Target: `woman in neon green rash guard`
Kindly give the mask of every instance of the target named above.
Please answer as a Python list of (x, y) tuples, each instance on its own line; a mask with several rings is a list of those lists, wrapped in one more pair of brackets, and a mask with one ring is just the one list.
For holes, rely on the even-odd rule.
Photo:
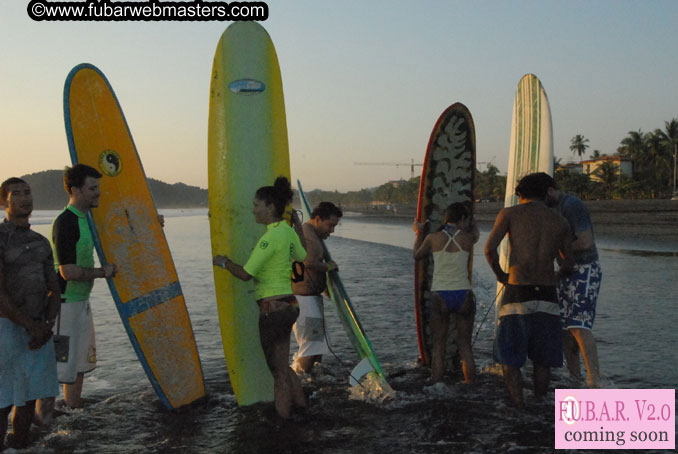
[(260, 338), (268, 366), (274, 378), (274, 398), (276, 411), (282, 418), (289, 418), (293, 407), (306, 407), (305, 400), (299, 379), (289, 366), (290, 333), (299, 313), (297, 301), (293, 296), (290, 277), (293, 261), (304, 261), (306, 254), (304, 247), (300, 221), (293, 210), (292, 214), (293, 230), (283, 218), (286, 206), (291, 203), (293, 194), (289, 181), (284, 177), (278, 177), (273, 186), (260, 187), (254, 196), (253, 212), (256, 222), (267, 226), (267, 230), (258, 241), (247, 262), (244, 266), (235, 263), (225, 256), (217, 254), (213, 259), (213, 264), (227, 270), (235, 277), (244, 281), (254, 279), (255, 294), (260, 312), (259, 320)]

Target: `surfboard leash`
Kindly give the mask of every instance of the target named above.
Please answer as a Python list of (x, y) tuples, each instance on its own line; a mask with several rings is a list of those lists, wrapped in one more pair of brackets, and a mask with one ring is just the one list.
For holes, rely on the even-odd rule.
[[(344, 366), (346, 364), (343, 359), (338, 356), (331, 347), (327, 333), (327, 328), (325, 318), (325, 309), (324, 296), (320, 295), (322, 299), (323, 298), (321, 306), (321, 312), (323, 328), (323, 333), (324, 337), (327, 347), (330, 352), (335, 358), (337, 360)], [(355, 376), (353, 376), (351, 368), (349, 370), (349, 375), (363, 390), (367, 390), (365, 388)], [(309, 275), (307, 275), (312, 282), (315, 287), (315, 280)]]
[(490, 305), (489, 306), (482, 320), (479, 325), (473, 340), (472, 342), (472, 346), (474, 345), (476, 341), (481, 328), (486, 320), (489, 313), (493, 307), (496, 307), (496, 302), (500, 295), (503, 294), (504, 290), (505, 290), (505, 286), (502, 287), (502, 288), (497, 294)]
[[(325, 323), (324, 304), (324, 300), (321, 308), (322, 312), (323, 332), (326, 344), (330, 353), (343, 365), (347, 364), (332, 350), (330, 343), (327, 334), (327, 328)], [(355, 376), (353, 376), (351, 368), (349, 370), (349, 375), (362, 389), (366, 391), (366, 389)]]

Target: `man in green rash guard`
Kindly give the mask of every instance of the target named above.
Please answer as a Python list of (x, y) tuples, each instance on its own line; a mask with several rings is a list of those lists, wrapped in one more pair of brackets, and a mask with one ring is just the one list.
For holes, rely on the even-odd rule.
[[(52, 246), (54, 253), (54, 260), (62, 292), (62, 300), (60, 316), (60, 334), (70, 336), (68, 362), (57, 364), (58, 379), (63, 385), (65, 405), (71, 408), (79, 408), (83, 406), (81, 397), (84, 374), (93, 370), (96, 366), (96, 351), (94, 327), (90, 307), (89, 298), (93, 285), (93, 280), (97, 278), (111, 278), (116, 275), (117, 269), (115, 264), (107, 264), (99, 268), (94, 267), (93, 248), (94, 244), (86, 216), (90, 209), (98, 207), (100, 194), (99, 179), (102, 175), (94, 168), (82, 164), (78, 164), (70, 168), (66, 168), (64, 174), (64, 187), (69, 196), (69, 204), (55, 220), (52, 227)], [(47, 415), (45, 423), (51, 422), (51, 415)], [(51, 408), (55, 403), (52, 398)]]

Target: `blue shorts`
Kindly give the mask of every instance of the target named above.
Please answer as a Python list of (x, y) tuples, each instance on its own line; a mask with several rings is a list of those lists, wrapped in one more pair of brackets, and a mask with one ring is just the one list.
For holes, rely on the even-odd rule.
[(559, 281), (557, 290), (563, 329), (576, 328), (592, 329), (595, 318), (597, 301), (602, 278), (602, 274), (599, 262), (595, 261), (587, 264), (576, 264), (572, 273)]
[(494, 346), (494, 357), (497, 362), (512, 367), (522, 367), (528, 357), (536, 364), (549, 367), (561, 367), (563, 363), (562, 342), (562, 334), (559, 316), (540, 312), (536, 312), (528, 314), (514, 314), (501, 317), (498, 322)]
[(445, 304), (449, 312), (457, 313), (465, 301), (469, 290), (455, 290), (453, 291), (435, 291), (436, 294), (438, 294)]
[(23, 406), (28, 402), (41, 398), (58, 396), (59, 392), (56, 369), (56, 361), (53, 340), (51, 339), (39, 349), (33, 350), (28, 348), (29, 335), (25, 329), (5, 318), (0, 318), (0, 408), (6, 408), (10, 406)]

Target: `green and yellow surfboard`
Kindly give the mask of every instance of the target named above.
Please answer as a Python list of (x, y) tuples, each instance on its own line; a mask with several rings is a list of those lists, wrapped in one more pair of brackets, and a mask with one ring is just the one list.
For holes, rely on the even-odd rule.
[[(254, 194), (259, 187), (272, 185), (277, 176), (290, 176), (287, 130), (281, 76), (275, 49), (267, 31), (256, 22), (235, 22), (227, 28), (218, 43), (213, 63), (210, 93), (208, 151), (209, 204), (211, 241), (213, 255), (224, 254), (241, 265), (246, 262), (259, 237), (265, 232), (265, 226), (256, 224), (252, 209)], [(214, 266), (214, 277), (222, 341), (230, 380), (239, 406), (273, 400), (273, 380), (266, 363), (259, 339), (258, 314), (252, 281), (242, 282), (223, 269)]]

